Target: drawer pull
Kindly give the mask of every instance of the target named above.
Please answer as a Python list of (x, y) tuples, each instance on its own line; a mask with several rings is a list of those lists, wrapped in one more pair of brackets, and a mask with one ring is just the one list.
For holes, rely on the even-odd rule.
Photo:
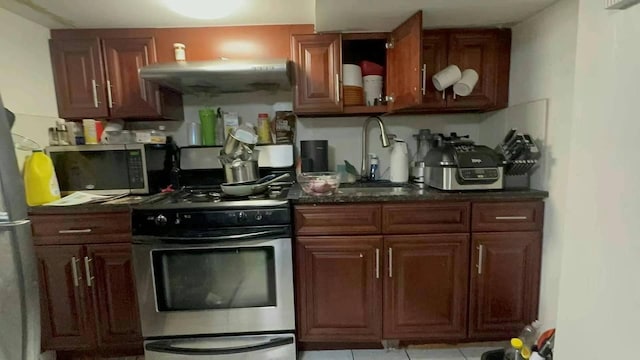
[(498, 220), (526, 220), (529, 218), (526, 216), (496, 216), (495, 219)]
[(376, 265), (375, 263), (376, 271), (376, 279), (379, 279), (380, 275), (380, 250), (376, 248), (375, 250), (375, 254), (376, 258), (375, 257)]
[(79, 261), (79, 259), (75, 259), (77, 258), (75, 256), (71, 258), (71, 266), (73, 281), (73, 283), (75, 287), (79, 287), (79, 280), (81, 279), (78, 274), (77, 264)]
[(75, 230), (59, 230), (58, 233), (61, 234), (82, 234), (91, 233), (92, 231), (92, 229), (79, 229)]

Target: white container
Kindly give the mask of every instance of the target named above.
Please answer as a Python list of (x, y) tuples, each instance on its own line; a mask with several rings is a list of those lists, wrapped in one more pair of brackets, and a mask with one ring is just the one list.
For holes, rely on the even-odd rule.
[(375, 99), (379, 98), (382, 94), (383, 84), (383, 77), (379, 75), (369, 75), (363, 77), (365, 102), (367, 106), (371, 106), (375, 105)]
[(85, 144), (89, 145), (90, 144), (97, 144), (98, 142), (97, 136), (96, 121), (92, 119), (83, 119), (82, 123), (83, 123), (84, 134), (85, 140)]
[(175, 43), (173, 44), (174, 50), (175, 60), (178, 61), (186, 61), (186, 47), (184, 44), (180, 43)]
[(226, 112), (223, 114), (224, 130), (224, 139), (226, 139), (229, 134), (234, 132), (239, 126), (239, 118), (238, 113), (234, 112)]
[(462, 72), (462, 76), (460, 80), (456, 83), (453, 86), (454, 93), (459, 96), (468, 96), (471, 94), (479, 79), (479, 75), (475, 70), (471, 69), (467, 69)]
[(191, 122), (188, 127), (188, 145), (191, 146), (198, 146), (202, 144), (201, 133), (201, 126), (199, 122)]
[(390, 178), (391, 182), (398, 183), (404, 183), (408, 182), (409, 174), (409, 157), (407, 145), (402, 139), (396, 139), (392, 149), (390, 160)]
[(442, 91), (450, 86), (454, 85), (457, 82), (462, 78), (462, 74), (460, 68), (455, 65), (450, 65), (434, 75), (432, 79), (434, 86), (438, 91)]
[(360, 66), (351, 64), (344, 64), (343, 67), (343, 86), (350, 86), (363, 87), (363, 80), (361, 68)]

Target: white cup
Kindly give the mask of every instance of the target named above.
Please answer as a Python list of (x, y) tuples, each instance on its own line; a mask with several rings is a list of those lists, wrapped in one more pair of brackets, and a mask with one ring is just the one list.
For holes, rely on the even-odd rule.
[(363, 81), (362, 72), (360, 66), (351, 64), (343, 64), (343, 86), (350, 86), (363, 87)]
[(458, 82), (454, 84), (453, 89), (455, 94), (459, 96), (468, 96), (471, 94), (479, 79), (479, 75), (475, 70), (471, 69), (467, 69), (462, 72), (462, 77)]
[(363, 77), (364, 85), (365, 104), (368, 106), (372, 106), (375, 105), (375, 99), (379, 98), (382, 94), (383, 82), (383, 76), (377, 75), (369, 75)]
[(455, 84), (457, 82), (462, 78), (462, 74), (459, 67), (455, 65), (450, 65), (434, 75), (432, 79), (434, 86), (438, 91), (442, 91), (448, 87)]

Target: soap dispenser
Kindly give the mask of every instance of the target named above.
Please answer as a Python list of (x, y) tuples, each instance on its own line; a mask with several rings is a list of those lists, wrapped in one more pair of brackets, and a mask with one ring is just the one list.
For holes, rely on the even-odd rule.
[(379, 180), (380, 176), (379, 165), (379, 159), (377, 155), (373, 153), (369, 153), (369, 162), (370, 166), (369, 173), (369, 179), (370, 181), (374, 181)]
[(390, 160), (390, 178), (391, 182), (396, 183), (404, 183), (408, 182), (409, 172), (409, 157), (407, 144), (404, 140), (396, 138), (392, 148)]

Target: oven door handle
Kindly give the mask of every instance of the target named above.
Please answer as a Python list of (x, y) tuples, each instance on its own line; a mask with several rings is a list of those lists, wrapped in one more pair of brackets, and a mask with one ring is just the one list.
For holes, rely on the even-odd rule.
[(199, 243), (205, 241), (212, 241), (216, 242), (236, 240), (248, 240), (260, 238), (270, 237), (285, 236), (289, 235), (289, 231), (285, 229), (280, 229), (276, 230), (272, 230), (258, 231), (250, 233), (229, 235), (212, 237), (178, 237), (156, 236), (134, 236), (133, 243), (146, 243), (159, 240), (163, 242), (169, 242), (167, 243), (175, 242), (183, 244), (188, 243)]
[(254, 345), (237, 347), (215, 348), (188, 348), (171, 346), (175, 342), (180, 342), (180, 340), (165, 340), (153, 342), (146, 344), (145, 349), (149, 351), (172, 354), (179, 355), (224, 355), (245, 353), (257, 351), (293, 344), (294, 338), (290, 336), (286, 337), (280, 337), (272, 338), (265, 342), (258, 343)]

